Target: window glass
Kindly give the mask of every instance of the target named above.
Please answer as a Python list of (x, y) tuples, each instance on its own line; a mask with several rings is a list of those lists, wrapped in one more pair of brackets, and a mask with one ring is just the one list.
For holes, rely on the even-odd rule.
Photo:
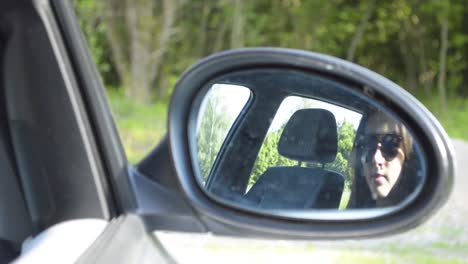
[(236, 119), (239, 115), (249, 99), (251, 93), (249, 89), (243, 86), (223, 84), (216, 84), (211, 87), (202, 104), (197, 125), (197, 152), (202, 178), (202, 182), (205, 183), (221, 148), (221, 147)]

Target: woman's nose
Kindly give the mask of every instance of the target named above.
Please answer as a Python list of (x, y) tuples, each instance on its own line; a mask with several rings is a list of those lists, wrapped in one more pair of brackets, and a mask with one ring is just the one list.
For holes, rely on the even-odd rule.
[(377, 148), (376, 152), (374, 154), (374, 162), (377, 164), (382, 164), (386, 161), (385, 160), (384, 156), (383, 156), (381, 151), (380, 148)]

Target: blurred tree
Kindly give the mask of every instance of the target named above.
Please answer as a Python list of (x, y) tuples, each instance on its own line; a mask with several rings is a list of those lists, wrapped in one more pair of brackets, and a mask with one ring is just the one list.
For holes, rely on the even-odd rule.
[[(174, 24), (179, 1), (167, 0), (156, 1), (154, 0), (128, 0), (124, 1), (116, 0), (104, 0), (97, 3), (98, 11), (105, 26), (105, 31), (112, 54), (114, 64), (119, 74), (126, 96), (143, 103), (149, 103), (151, 100), (151, 89), (159, 73), (163, 57), (169, 47), (171, 38), (175, 32)], [(158, 89), (168, 89), (163, 86)]]
[(329, 54), (353, 61), (386, 76), (415, 94), (437, 95), (444, 101), (457, 96), (468, 96), (468, 63), (466, 59), (468, 55), (468, 7), (463, 0), (433, 0), (357, 1), (335, 0), (326, 1), (310, 0), (247, 1), (243, 0), (176, 0), (141, 0), (131, 1), (105, 0), (101, 1), (75, 0), (75, 5), (84, 31), (90, 42), (91, 50), (107, 83), (120, 83), (127, 95), (146, 102), (154, 98), (167, 101), (172, 88), (179, 75), (198, 59), (218, 51), (245, 46), (275, 46), (304, 49)]
[(449, 16), (451, 29), (450, 40), (453, 55), (449, 56), (449, 72), (451, 75), (449, 80), (450, 86), (455, 88), (458, 95), (468, 98), (468, 62), (466, 58), (468, 58), (468, 6), (464, 0), (454, 0), (450, 2), (450, 10)]
[(244, 10), (244, 0), (233, 0), (234, 2), (234, 10), (232, 27), (231, 34), (231, 48), (239, 48), (244, 46), (244, 23), (245, 19)]
[(207, 96), (207, 101), (204, 108), (202, 118), (197, 133), (198, 158), (200, 166), (203, 182), (205, 182), (211, 170), (215, 160), (224, 141), (232, 122), (231, 123), (226, 113), (226, 104), (223, 104), (223, 99), (222, 94), (216, 91), (212, 91)]
[(440, 50), (439, 75), (438, 80), (438, 86), (440, 101), (441, 112), (443, 113), (446, 112), (447, 104), (446, 93), (446, 69), (447, 65), (448, 35), (448, 21), (449, 1), (445, 0), (444, 3), (440, 20), (441, 26), (441, 30), (440, 43), (441, 41)]
[(374, 11), (375, 10), (376, 0), (371, 0), (368, 4), (367, 9), (362, 18), (356, 30), (349, 47), (347, 51), (346, 59), (350, 61), (354, 61), (355, 52), (358, 45), (361, 40), (365, 30), (369, 22), (370, 18)]
[(105, 84), (114, 87), (118, 85), (119, 78), (114, 65), (111, 60), (111, 55), (109, 45), (106, 38), (104, 25), (101, 23), (101, 19), (97, 11), (97, 5), (94, 0), (75, 0), (74, 3), (75, 8), (80, 25), (87, 39), (91, 53)]

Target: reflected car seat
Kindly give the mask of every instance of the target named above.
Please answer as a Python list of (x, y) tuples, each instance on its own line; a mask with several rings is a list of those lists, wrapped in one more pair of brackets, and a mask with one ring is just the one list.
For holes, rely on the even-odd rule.
[(300, 166), (302, 162), (323, 164), (333, 162), (337, 153), (337, 129), (335, 117), (330, 111), (322, 109), (303, 109), (295, 112), (286, 125), (278, 143), (278, 152), (285, 157), (298, 161), (298, 166), (290, 167), (269, 167), (259, 178), (245, 196), (246, 200), (260, 208), (277, 209), (322, 208), (338, 208), (342, 195), (344, 183), (344, 177), (340, 174), (317, 166), (313, 168)]

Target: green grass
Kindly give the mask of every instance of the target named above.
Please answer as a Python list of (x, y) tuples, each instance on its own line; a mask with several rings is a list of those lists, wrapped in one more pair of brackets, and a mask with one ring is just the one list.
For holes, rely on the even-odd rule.
[(167, 104), (163, 103), (156, 103), (148, 105), (143, 105), (125, 98), (120, 92), (115, 89), (108, 89), (107, 91), (112, 110), (126, 153), (128, 159), (130, 163), (135, 163), (142, 159), (148, 152), (152, 150), (167, 131), (166, 121), (167, 117)]
[(369, 263), (396, 263), (427, 264), (446, 263), (450, 264), (461, 263), (468, 263), (468, 261), (460, 259), (455, 257), (437, 256), (431, 254), (427, 254), (419, 252), (401, 254), (397, 254), (382, 252), (373, 252), (357, 250), (353, 251), (349, 250), (343, 250), (340, 255), (333, 263), (360, 263), (364, 264)]
[[(246, 255), (261, 256), (260, 258), (266, 264), (265, 259), (273, 260), (284, 259), (290, 258), (293, 264), (297, 262), (297, 257), (300, 256), (305, 261), (299, 263), (308, 263), (312, 260), (317, 263), (335, 263), (339, 264), (348, 263), (409, 263), (413, 264), (424, 263), (432, 264), (441, 263), (468, 263), (468, 259), (462, 244), (456, 253), (453, 252), (451, 247), (445, 248), (445, 246), (427, 244), (410, 246), (398, 242), (382, 243), (374, 245), (368, 243), (364, 246), (360, 244), (357, 240), (356, 243), (337, 242), (332, 244), (317, 244), (310, 242), (285, 242), (279, 241), (275, 243), (268, 241), (242, 239), (236, 242), (230, 239), (226, 240), (213, 238), (204, 241), (201, 244), (199, 240), (191, 238), (188, 243), (184, 247), (196, 252), (209, 255), (216, 254), (220, 256), (237, 255)], [(247, 262), (254, 263), (257, 261)]]
[(459, 98), (453, 97), (449, 98), (445, 114), (441, 111), (439, 102), (437, 97), (433, 96), (429, 97), (425, 96), (420, 96), (419, 98), (424, 105), (433, 113), (442, 124), (445, 129), (451, 138), (455, 138), (464, 140), (468, 141), (468, 98)]

